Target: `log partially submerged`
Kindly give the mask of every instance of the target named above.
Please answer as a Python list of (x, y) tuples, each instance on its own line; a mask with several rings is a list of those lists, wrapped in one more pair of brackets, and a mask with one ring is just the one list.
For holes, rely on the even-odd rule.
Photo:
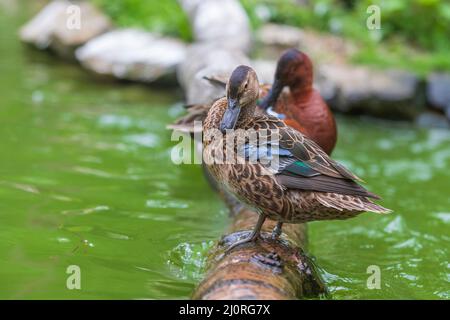
[(262, 238), (255, 243), (246, 244), (233, 249), (232, 251), (226, 252), (226, 248), (231, 244), (248, 235), (256, 224), (257, 213), (247, 209), (222, 192), (225, 201), (230, 209), (230, 214), (233, 219), (229, 233), (222, 238), (211, 252), (208, 264), (206, 278), (197, 286), (191, 299), (218, 300), (238, 300), (247, 299), (270, 300), (279, 300), (309, 298), (316, 298), (327, 293), (326, 289), (312, 262), (304, 252), (307, 244), (307, 228), (306, 224), (296, 225), (285, 225), (280, 240), (273, 240), (270, 234), (276, 222), (266, 220), (261, 233)]

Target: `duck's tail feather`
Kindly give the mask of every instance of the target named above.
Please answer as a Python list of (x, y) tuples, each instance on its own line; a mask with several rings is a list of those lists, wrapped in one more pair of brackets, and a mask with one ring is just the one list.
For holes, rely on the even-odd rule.
[(213, 85), (218, 86), (224, 89), (226, 88), (226, 86), (228, 79), (223, 76), (220, 76), (217, 75), (213, 76), (205, 76), (202, 78), (208, 81)]
[(368, 199), (366, 203), (365, 201), (365, 211), (367, 211), (382, 214), (387, 214), (392, 212), (392, 210), (384, 207), (375, 203), (374, 203), (369, 200)]
[(354, 196), (347, 195), (334, 193), (316, 193), (316, 196), (319, 202), (324, 206), (336, 209), (340, 211), (358, 211), (363, 212), (365, 211), (383, 214), (390, 213), (391, 210), (383, 207), (373, 202), (366, 197)]

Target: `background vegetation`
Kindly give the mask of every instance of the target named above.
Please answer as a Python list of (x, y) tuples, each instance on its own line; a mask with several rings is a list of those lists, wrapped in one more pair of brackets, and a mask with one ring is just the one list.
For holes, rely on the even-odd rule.
[(188, 41), (192, 40), (191, 32), (189, 22), (184, 12), (181, 8), (176, 0), (165, 0), (161, 1), (149, 0), (91, 0), (105, 10), (119, 26), (128, 27), (139, 27), (169, 35), (176, 36)]
[[(353, 58), (354, 62), (374, 65), (378, 67), (395, 67), (409, 69), (421, 74), (440, 69), (450, 70), (450, 0), (315, 0), (240, 0), (248, 13), (253, 27), (257, 28), (267, 21), (309, 28), (340, 35), (355, 42), (360, 48)], [(120, 26), (136, 26), (180, 37), (189, 41), (192, 37), (187, 18), (180, 8), (176, 0), (154, 1), (128, 0), (92, 0), (105, 9)], [(369, 32), (366, 27), (367, 7), (373, 4), (381, 7), (381, 30)]]

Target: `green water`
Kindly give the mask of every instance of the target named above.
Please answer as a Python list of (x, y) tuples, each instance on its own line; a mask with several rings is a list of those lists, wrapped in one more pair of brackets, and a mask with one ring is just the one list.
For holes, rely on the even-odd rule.
[[(16, 38), (16, 30), (27, 14), (20, 10), (0, 13), (0, 138), (0, 298), (63, 298), (187, 299), (202, 275), (202, 268), (209, 247), (222, 233), (228, 222), (226, 209), (203, 179), (199, 166), (176, 166), (169, 161), (172, 143), (164, 126), (182, 112), (180, 92), (131, 84), (101, 83), (77, 67), (42, 53), (22, 47)], [(340, 139), (334, 156), (367, 180), (369, 189), (384, 196), (383, 204), (396, 212), (390, 215), (364, 214), (352, 220), (335, 222), (310, 223), (310, 250), (330, 290), (332, 298), (403, 298), (448, 299), (450, 295), (448, 254), (450, 213), (450, 132), (440, 130), (418, 130), (406, 124), (339, 117)], [(375, 264), (381, 268), (381, 290), (368, 290), (366, 268)], [(68, 290), (66, 268), (75, 264), (81, 269), (81, 290)]]

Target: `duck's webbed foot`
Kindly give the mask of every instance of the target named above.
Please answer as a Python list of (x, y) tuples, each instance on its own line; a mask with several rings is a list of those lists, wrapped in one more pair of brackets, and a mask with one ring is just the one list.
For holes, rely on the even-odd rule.
[(278, 239), (280, 236), (282, 232), (282, 228), (283, 222), (279, 221), (278, 221), (272, 232), (272, 239)]
[(244, 239), (238, 241), (229, 246), (226, 250), (227, 253), (236, 247), (241, 245), (244, 244), (252, 242), (256, 242), (257, 241), (259, 237), (259, 233), (254, 235), (253, 236), (253, 232), (250, 236)]
[(246, 238), (242, 240), (236, 242), (229, 246), (226, 250), (226, 253), (230, 251), (234, 248), (240, 245), (248, 243), (257, 241), (260, 236), (260, 232), (263, 224), (266, 218), (266, 214), (260, 214), (259, 218), (255, 227), (251, 234)]

